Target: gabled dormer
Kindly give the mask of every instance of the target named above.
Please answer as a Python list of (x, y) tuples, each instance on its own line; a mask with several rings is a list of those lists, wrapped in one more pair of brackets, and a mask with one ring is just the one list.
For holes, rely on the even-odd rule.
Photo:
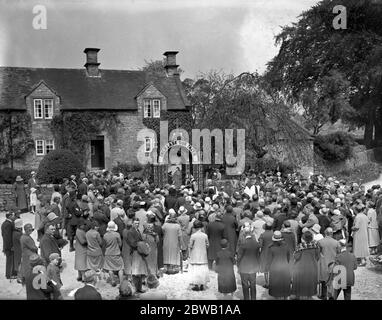
[(30, 113), (33, 121), (48, 121), (52, 120), (53, 116), (59, 112), (59, 107), (60, 99), (58, 95), (48, 84), (42, 80), (34, 86), (30, 93), (25, 96), (26, 103), (27, 109)]
[(167, 98), (160, 90), (155, 87), (154, 83), (150, 82), (138, 93), (136, 97), (138, 108), (138, 114), (145, 118), (161, 118), (161, 112), (167, 110)]

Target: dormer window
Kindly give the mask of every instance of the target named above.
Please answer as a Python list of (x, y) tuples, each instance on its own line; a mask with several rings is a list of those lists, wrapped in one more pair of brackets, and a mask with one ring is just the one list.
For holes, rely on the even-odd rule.
[(161, 103), (160, 99), (145, 99), (144, 102), (144, 118), (160, 118), (160, 108), (161, 106), (160, 101)]
[(53, 117), (53, 99), (34, 99), (34, 118), (37, 119), (52, 119)]

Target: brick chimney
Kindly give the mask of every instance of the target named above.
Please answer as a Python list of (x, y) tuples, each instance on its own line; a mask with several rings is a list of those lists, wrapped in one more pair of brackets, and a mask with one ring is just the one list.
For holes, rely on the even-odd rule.
[(167, 51), (163, 54), (166, 58), (165, 59), (164, 67), (166, 70), (167, 77), (168, 76), (179, 76), (178, 70), (178, 66), (180, 66), (176, 64), (176, 56), (178, 52), (179, 51)]
[(86, 62), (84, 66), (85, 67), (87, 71), (87, 75), (90, 77), (99, 77), (101, 76), (98, 68), (100, 64), (100, 63), (97, 62), (97, 53), (101, 50), (97, 48), (87, 48), (83, 51), (86, 55)]

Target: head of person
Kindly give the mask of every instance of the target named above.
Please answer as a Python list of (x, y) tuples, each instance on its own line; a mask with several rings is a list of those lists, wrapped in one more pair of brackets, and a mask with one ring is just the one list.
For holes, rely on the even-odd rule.
[(54, 232), (55, 234), (56, 229), (55, 225), (52, 223), (48, 223), (45, 228), (45, 233), (48, 235), (53, 236)]
[(307, 231), (303, 233), (302, 238), (306, 244), (308, 244), (312, 242), (313, 240), (313, 236), (312, 232), (311, 232), (307, 230)]
[(61, 258), (59, 254), (57, 253), (51, 253), (49, 256), (49, 260), (51, 264), (58, 265), (61, 263)]
[(133, 223), (132, 226), (136, 229), (138, 229), (140, 224), (140, 220), (138, 218), (134, 218), (136, 219), (133, 219)]
[(124, 279), (120, 285), (119, 290), (119, 292), (120, 296), (124, 297), (128, 297), (132, 295), (132, 287), (130, 283), (131, 282), (126, 279)]
[(95, 285), (97, 281), (97, 275), (96, 271), (92, 270), (88, 270), (84, 273), (83, 278), (83, 282), (86, 284), (91, 284)]
[(8, 213), (7, 211), (5, 215), (6, 219), (11, 220), (14, 218), (14, 213), (10, 211)]
[(330, 227), (329, 227), (325, 229), (325, 236), (331, 236), (329, 237), (333, 236), (333, 229)]
[(24, 231), (26, 235), (30, 235), (34, 230), (33, 226), (31, 225), (33, 224), (28, 223), (24, 225)]

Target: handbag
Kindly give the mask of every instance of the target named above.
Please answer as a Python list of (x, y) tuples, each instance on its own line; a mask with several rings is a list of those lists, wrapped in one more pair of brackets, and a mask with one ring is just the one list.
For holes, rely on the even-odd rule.
[(150, 250), (150, 245), (145, 241), (138, 241), (137, 244), (137, 252), (144, 257), (146, 257), (150, 254), (151, 248)]

